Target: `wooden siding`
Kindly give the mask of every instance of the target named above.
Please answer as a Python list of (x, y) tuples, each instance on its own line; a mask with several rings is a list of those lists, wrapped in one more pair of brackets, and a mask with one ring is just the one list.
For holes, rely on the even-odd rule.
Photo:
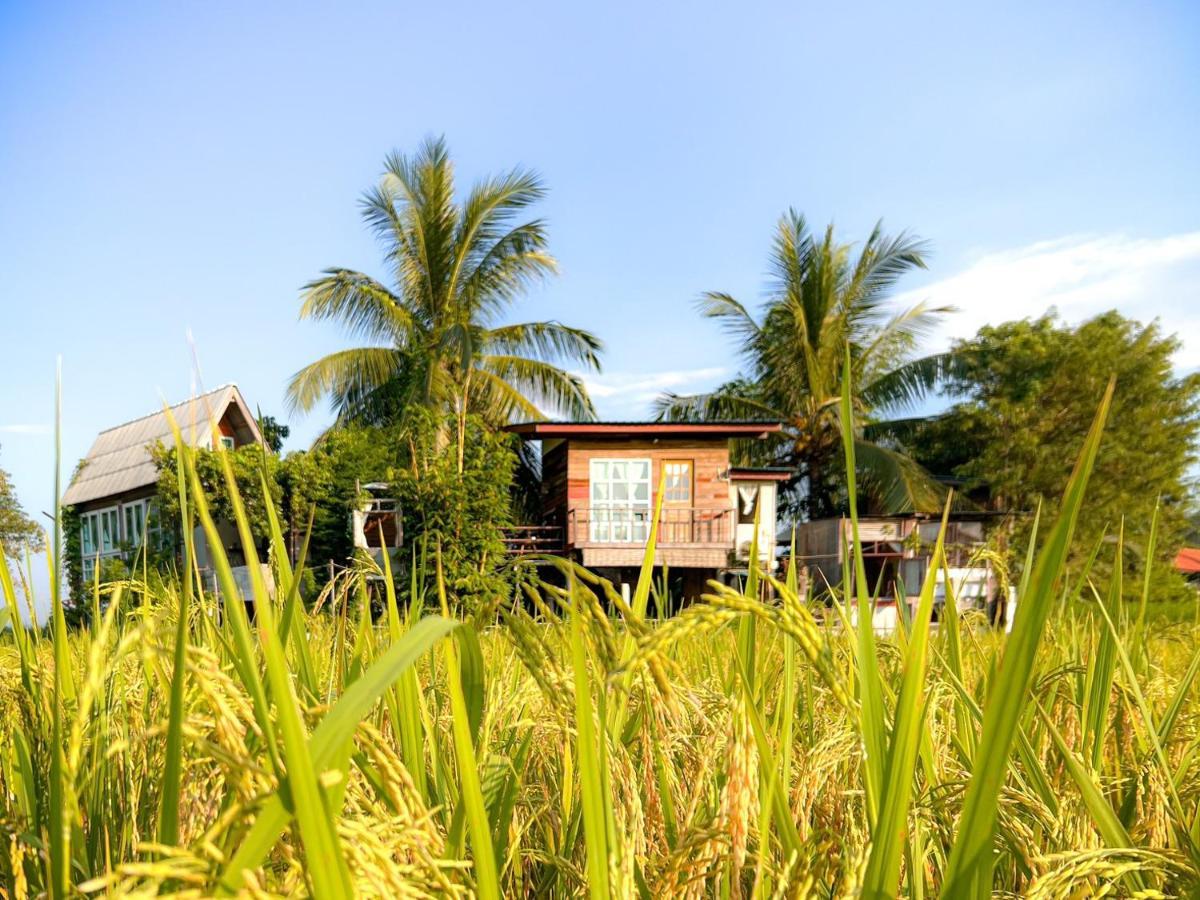
[[(730, 548), (707, 545), (659, 547), (655, 554), (655, 565), (665, 565), (673, 569), (695, 568), (710, 569), (722, 569), (730, 564)], [(582, 548), (582, 564), (589, 568), (614, 567), (637, 567), (642, 564), (646, 549), (640, 544), (619, 545), (595, 545)]]
[(543, 524), (565, 525), (568, 506), (568, 488), (567, 443), (563, 441), (548, 441), (543, 444), (542, 467), (542, 484)]
[(729, 467), (728, 441), (724, 439), (691, 438), (674, 440), (578, 440), (548, 441), (543, 453), (543, 500), (545, 521), (566, 524), (572, 522), (577, 510), (582, 534), (575, 537), (574, 545), (582, 550), (583, 565), (598, 567), (640, 566), (645, 550), (640, 543), (593, 543), (586, 539), (586, 512), (591, 505), (590, 484), (590, 466), (593, 459), (649, 459), (651, 463), (651, 489), (650, 508), (653, 509), (664, 462), (686, 460), (692, 463), (692, 499), (689, 505), (700, 516), (711, 516), (714, 510), (724, 511), (724, 528), (716, 529), (717, 539), (660, 546), (656, 556), (656, 563), (677, 568), (719, 569), (728, 565), (733, 547), (733, 510), (728, 481), (723, 478)]
[(667, 460), (691, 460), (693, 464), (694, 497), (691, 505), (697, 508), (731, 508), (728, 482), (722, 478), (729, 466), (729, 449), (726, 441), (708, 442), (678, 440), (664, 441), (641, 440), (616, 442), (596, 441), (565, 441), (567, 460), (567, 509), (586, 507), (590, 504), (590, 462), (594, 459), (650, 459), (652, 464), (651, 478), (652, 508), (661, 476), (662, 463)]

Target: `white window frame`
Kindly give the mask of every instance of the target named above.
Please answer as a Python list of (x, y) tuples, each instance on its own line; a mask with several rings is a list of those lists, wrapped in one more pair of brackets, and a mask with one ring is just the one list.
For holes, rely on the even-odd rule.
[(219, 445), (226, 450), (231, 450), (235, 449), (235, 440), (232, 436), (223, 435), (219, 435)]
[(97, 512), (88, 512), (81, 515), (81, 528), (80, 543), (82, 556), (85, 560), (95, 556), (98, 551), (99, 537), (99, 517)]
[(123, 543), (128, 544), (135, 550), (140, 550), (145, 539), (146, 529), (146, 511), (147, 501), (141, 500), (130, 503), (122, 504), (121, 512), (123, 529)]
[[(665, 506), (686, 507), (694, 506), (695, 468), (694, 459), (686, 458), (663, 459), (662, 463), (664, 474), (664, 494), (663, 501)], [(682, 497), (677, 495), (683, 493)]]
[[(589, 461), (589, 503), (590, 507), (589, 540), (594, 543), (645, 543), (648, 539), (652, 505), (652, 459), (617, 457), (613, 458), (594, 458)], [(644, 477), (631, 477), (639, 470)]]
[[(89, 511), (81, 516), (83, 532), (81, 536), (81, 555), (86, 558), (115, 555), (120, 552), (122, 520), (121, 509), (119, 505)], [(105, 525), (108, 525), (108, 541), (105, 540)]]
[(161, 536), (161, 524), (158, 517), (159, 512), (157, 498), (150, 498), (145, 501), (144, 520), (144, 534), (152, 550), (158, 550)]
[[(90, 584), (94, 579), (96, 569), (103, 560), (120, 556), (122, 548), (124, 518), (123, 505), (118, 504), (89, 511), (81, 515), (81, 529), (80, 544), (82, 581)], [(107, 523), (109, 540), (105, 542), (105, 527)]]
[[(100, 544), (99, 551), (101, 556), (112, 555), (120, 551), (122, 522), (120, 512), (120, 505), (101, 509), (96, 511), (99, 517), (99, 530)], [(108, 527), (106, 539), (106, 524)]]

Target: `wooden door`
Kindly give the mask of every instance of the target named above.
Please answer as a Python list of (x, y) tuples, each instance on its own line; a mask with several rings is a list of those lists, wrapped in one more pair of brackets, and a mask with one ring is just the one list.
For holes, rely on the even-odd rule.
[(664, 543), (689, 543), (695, 541), (694, 528), (694, 462), (690, 459), (672, 459), (663, 461), (664, 492), (663, 503), (663, 521), (661, 527)]

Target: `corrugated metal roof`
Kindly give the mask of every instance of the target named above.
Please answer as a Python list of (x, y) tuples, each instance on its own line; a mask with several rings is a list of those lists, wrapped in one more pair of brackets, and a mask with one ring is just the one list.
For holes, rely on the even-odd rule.
[(651, 422), (555, 421), (518, 423), (506, 426), (505, 430), (516, 434), (528, 440), (559, 437), (586, 437), (627, 438), (647, 436), (674, 436), (707, 437), (711, 439), (724, 439), (736, 437), (762, 438), (782, 430), (782, 423), (775, 421), (734, 420), (728, 421), (711, 420), (692, 422), (656, 421)]
[[(81, 468), (64, 495), (61, 504), (68, 506), (116, 495), (153, 484), (157, 481), (158, 473), (150, 451), (159, 441), (170, 447), (174, 442), (174, 437), (165, 411), (160, 411), (101, 432), (93, 444)], [(212, 420), (220, 420), (231, 402), (238, 402), (248, 412), (235, 384), (228, 384), (208, 393), (171, 407), (170, 411), (185, 439), (193, 446), (212, 446)], [(257, 426), (250, 414), (251, 427), (257, 431)]]

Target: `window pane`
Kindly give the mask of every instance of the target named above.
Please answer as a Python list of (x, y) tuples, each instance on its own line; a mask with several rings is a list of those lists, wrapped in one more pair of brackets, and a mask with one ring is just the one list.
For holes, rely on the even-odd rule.
[(666, 501), (678, 504), (688, 503), (691, 499), (691, 489), (692, 465), (690, 461), (672, 461), (664, 464), (665, 482), (664, 493)]
[(648, 521), (650, 460), (610, 460), (591, 460), (589, 464), (591, 512), (591, 523), (588, 528), (590, 540), (598, 542), (626, 542), (646, 539), (646, 527), (637, 523)]

